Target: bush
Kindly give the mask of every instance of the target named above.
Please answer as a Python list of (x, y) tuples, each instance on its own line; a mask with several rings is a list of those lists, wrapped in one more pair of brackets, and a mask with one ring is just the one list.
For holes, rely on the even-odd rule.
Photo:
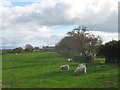
[(2, 51), (2, 55), (6, 54), (10, 54), (14, 52), (13, 51), (12, 49), (3, 49)]
[(73, 55), (72, 58), (73, 60), (83, 62), (90, 62), (91, 60), (91, 56), (85, 56), (77, 55)]
[(13, 53), (20, 53), (24, 51), (20, 46), (19, 48), (17, 48), (13, 49)]
[(105, 62), (105, 58), (96, 58), (95, 61), (95, 63), (102, 64), (106, 63)]
[(106, 61), (106, 63), (119, 63), (119, 58), (120, 60), (119, 56), (120, 50), (119, 46), (120, 48), (120, 40), (118, 41), (113, 41), (115, 40), (105, 43), (105, 45), (101, 45), (99, 49), (98, 54), (103, 55), (105, 57)]

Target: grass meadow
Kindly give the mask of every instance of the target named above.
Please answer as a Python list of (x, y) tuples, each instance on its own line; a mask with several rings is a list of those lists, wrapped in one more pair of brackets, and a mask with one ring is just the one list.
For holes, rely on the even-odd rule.
[[(118, 66), (115, 64), (100, 64), (86, 63), (87, 69), (87, 75), (83, 74), (76, 76), (73, 75), (73, 72), (77, 66), (80, 62), (74, 62), (76, 61), (69, 62), (63, 57), (57, 53), (53, 52), (49, 53), (43, 52), (33, 52), (29, 53), (22, 53), (15, 55), (16, 54), (11, 54), (3, 55), (2, 58), (2, 78), (3, 88), (118, 88)], [(59, 66), (63, 64), (69, 64), (70, 66), (70, 70), (68, 71), (61, 71)]]

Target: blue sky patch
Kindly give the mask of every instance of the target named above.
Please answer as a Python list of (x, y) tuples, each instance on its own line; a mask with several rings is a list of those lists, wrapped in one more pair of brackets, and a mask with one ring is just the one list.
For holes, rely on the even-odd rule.
[(30, 5), (34, 2), (11, 2), (12, 6), (23, 6)]

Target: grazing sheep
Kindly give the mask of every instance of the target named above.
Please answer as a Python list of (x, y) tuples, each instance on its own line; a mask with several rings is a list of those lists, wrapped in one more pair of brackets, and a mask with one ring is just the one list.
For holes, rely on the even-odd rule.
[(68, 58), (67, 61), (69, 61), (69, 62), (73, 60), (70, 58)]
[(86, 69), (87, 69), (85, 65), (86, 64), (79, 64), (78, 66), (74, 71), (74, 75), (78, 75), (83, 72), (86, 74)]
[(76, 67), (81, 67), (86, 68), (85, 63), (81, 63), (83, 64), (80, 64)]
[(61, 69), (64, 70), (69, 70), (69, 65), (64, 65), (60, 66)]

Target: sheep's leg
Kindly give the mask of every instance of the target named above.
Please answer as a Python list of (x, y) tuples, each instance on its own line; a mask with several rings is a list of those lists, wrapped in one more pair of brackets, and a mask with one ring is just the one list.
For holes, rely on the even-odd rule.
[(84, 72), (87, 76), (86, 70), (87, 69), (84, 69)]

